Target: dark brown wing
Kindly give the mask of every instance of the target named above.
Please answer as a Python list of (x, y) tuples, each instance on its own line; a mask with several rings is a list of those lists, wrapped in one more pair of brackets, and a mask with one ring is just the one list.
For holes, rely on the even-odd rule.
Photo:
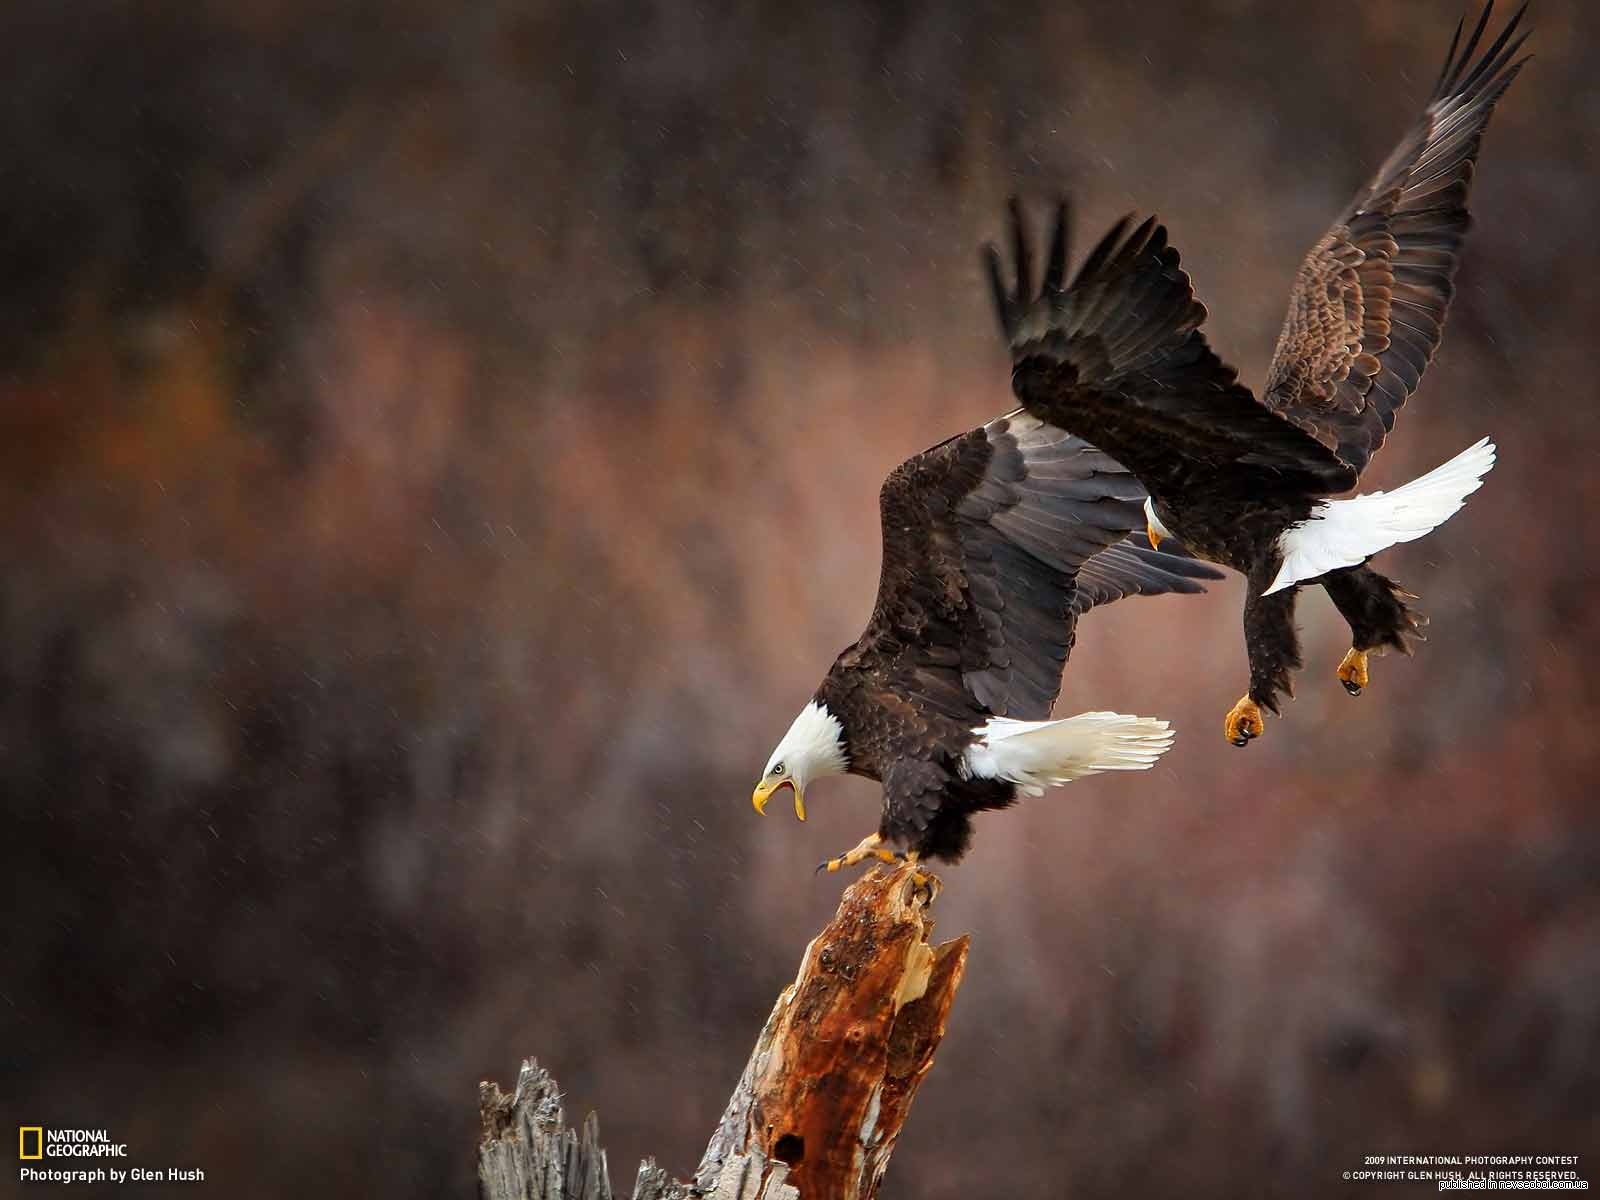
[(1016, 201), (1010, 211), (1017, 271), (1015, 290), (1005, 287), (999, 254), (993, 246), (985, 248), (997, 307), (1013, 356), (1013, 388), (1025, 408), (1036, 417), (1084, 437), (1133, 472), (1151, 492), (1166, 498), (1203, 490), (1252, 494), (1270, 477), (1272, 485), (1320, 493), (1345, 490), (1354, 476), (1312, 433), (1261, 404), (1211, 350), (1198, 328), (1206, 316), (1165, 230), (1151, 218), (1131, 231), (1128, 217), (1113, 228), (1087, 257), (1070, 286), (1064, 288), (1067, 218), (1064, 204), (1058, 209), (1050, 257), (1039, 292), (1032, 292), (1031, 254)]
[(1179, 544), (1170, 539), (1162, 541), (1167, 550), (1152, 550), (1144, 532), (1139, 533), (1096, 554), (1080, 567), (1072, 606), (1075, 614), (1080, 615), (1092, 608), (1134, 595), (1145, 595), (1201, 590), (1193, 581), (1223, 579), (1223, 572), (1185, 553), (1179, 553)]
[(1458, 56), (1462, 27), (1458, 25), (1443, 71), (1422, 115), (1376, 175), (1306, 257), (1299, 270), (1268, 379), (1265, 400), (1269, 407), (1311, 428), (1359, 474), (1383, 442), (1397, 411), (1417, 386), (1440, 341), (1462, 241), (1470, 223), (1467, 201), (1482, 136), (1496, 103), (1526, 61), (1515, 57), (1527, 35), (1513, 37), (1526, 8), (1519, 10), (1490, 47), (1473, 62), (1493, 8), (1489, 2)]
[[(935, 447), (895, 468), (882, 487), (883, 565), (873, 617), (861, 642), (840, 661), (848, 667), (862, 655), (909, 650), (918, 681), (903, 684), (951, 716), (956, 708), (1026, 719), (1048, 717), (1074, 636), (1079, 574), (1084, 562), (1144, 526), (1142, 487), (1114, 461), (1082, 441), (1019, 411)], [(1165, 555), (1123, 546), (1105, 568), (1092, 576), (1092, 602), (1129, 594), (1203, 590), (1198, 579), (1217, 577), (1207, 568)]]

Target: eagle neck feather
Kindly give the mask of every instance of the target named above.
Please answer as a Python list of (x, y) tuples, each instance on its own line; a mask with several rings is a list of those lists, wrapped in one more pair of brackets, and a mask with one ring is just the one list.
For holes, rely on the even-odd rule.
[(843, 724), (821, 699), (813, 698), (801, 711), (782, 740), (773, 757), (774, 761), (789, 760), (802, 767), (803, 777), (812, 779), (846, 772), (849, 768)]

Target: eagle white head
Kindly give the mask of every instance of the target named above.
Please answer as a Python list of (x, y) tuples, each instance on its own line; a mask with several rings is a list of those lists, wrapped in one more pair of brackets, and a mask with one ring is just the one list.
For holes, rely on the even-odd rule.
[(1154, 507), (1153, 498), (1147, 497), (1144, 503), (1144, 510), (1147, 520), (1147, 535), (1153, 549), (1158, 549), (1160, 540), (1173, 537), (1171, 532), (1161, 521), (1157, 515)]
[(786, 786), (793, 790), (796, 817), (805, 821), (804, 788), (814, 779), (842, 773), (848, 768), (842, 723), (822, 703), (814, 699), (804, 707), (771, 755), (763, 776), (753, 792), (752, 803), (758, 813), (763, 813), (772, 795)]

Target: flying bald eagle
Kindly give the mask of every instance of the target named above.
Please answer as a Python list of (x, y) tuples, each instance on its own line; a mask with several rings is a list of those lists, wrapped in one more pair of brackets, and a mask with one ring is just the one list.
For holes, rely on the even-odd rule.
[(1019, 411), (942, 443), (896, 467), (881, 488), (882, 563), (877, 600), (867, 630), (838, 659), (773, 752), (752, 799), (757, 812), (783, 787), (793, 790), (796, 815), (805, 820), (804, 791), (817, 778), (847, 772), (882, 782), (885, 800), (878, 831), (822, 867), (834, 871), (869, 858), (958, 858), (969, 845), (971, 815), (1100, 771), (1148, 769), (1174, 736), (1163, 721), (1099, 711), (1048, 721), (1081, 613), (1128, 595), (1203, 591), (1198, 581), (1222, 576), (1195, 559), (1163, 553), (1125, 535), (1141, 527), (1144, 491), (1124, 469), (1086, 443)]
[(1466, 204), (1481, 138), (1495, 104), (1521, 68), (1518, 13), (1476, 62), (1492, 3), (1459, 53), (1461, 25), (1422, 117), (1301, 264), (1263, 398), (1257, 399), (1213, 353), (1198, 328), (1206, 317), (1164, 229), (1151, 218), (1131, 232), (1127, 217), (1098, 244), (1065, 291), (1066, 212), (1060, 208), (1042, 289), (1032, 294), (1030, 250), (1015, 201), (1011, 209), (1017, 287), (1008, 292), (995, 247), (985, 248), (997, 305), (1013, 357), (1013, 388), (1028, 413), (1087, 438), (1130, 470), (1150, 493), (1145, 506), (1150, 544), (1176, 535), (1197, 555), (1247, 575), (1244, 627), (1250, 672), (1248, 691), (1225, 717), (1224, 737), (1238, 747), (1263, 733), (1262, 708), (1278, 714), (1278, 693), (1292, 694), (1290, 672), (1302, 665), (1293, 618), (1298, 586), (1320, 583), (1350, 627), (1353, 641), (1336, 674), (1352, 696), (1368, 685), (1368, 653), (1389, 646), (1406, 653), (1424, 620), (1404, 603), (1415, 597), (1365, 564), (1391, 545), (1419, 538), (1456, 513), (1495, 462), (1495, 447), (1486, 439), (1400, 489), (1338, 500), (1327, 497), (1353, 489), (1438, 347), (1468, 216)]

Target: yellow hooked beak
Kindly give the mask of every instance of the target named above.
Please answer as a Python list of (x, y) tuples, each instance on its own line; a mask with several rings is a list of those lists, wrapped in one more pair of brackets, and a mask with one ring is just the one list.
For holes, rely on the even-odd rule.
[(789, 778), (775, 780), (763, 780), (755, 789), (752, 795), (752, 804), (758, 814), (764, 815), (766, 807), (772, 795), (786, 787), (793, 790), (796, 819), (804, 823), (806, 816), (802, 790)]
[(1147, 535), (1152, 549), (1158, 549), (1161, 537), (1152, 522), (1147, 522)]

